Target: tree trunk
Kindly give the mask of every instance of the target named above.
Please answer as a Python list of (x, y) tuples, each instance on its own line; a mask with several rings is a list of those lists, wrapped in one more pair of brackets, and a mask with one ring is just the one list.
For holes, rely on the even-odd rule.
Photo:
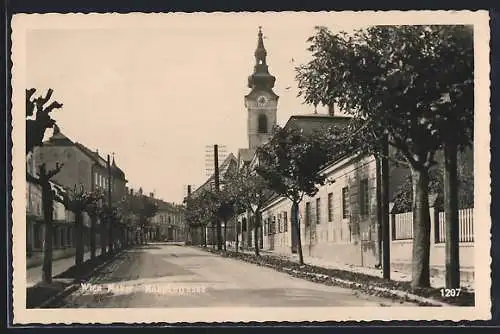
[(227, 251), (227, 245), (226, 247), (227, 241), (227, 220), (225, 220), (224, 223), (224, 242), (223, 247), (224, 251)]
[(260, 211), (258, 208), (255, 212), (254, 219), (255, 224), (254, 225), (254, 240), (255, 254), (256, 256), (260, 256), (259, 245), (259, 230), (261, 222), (261, 216)]
[(83, 229), (83, 219), (82, 212), (75, 212), (75, 217), (76, 237), (75, 244), (76, 248), (75, 259), (75, 264), (76, 266), (80, 266), (83, 262), (84, 254), (84, 250)]
[(380, 170), (381, 174), (380, 204), (381, 208), (381, 215), (382, 247), (383, 247), (382, 252), (383, 257), (382, 261), (383, 275), (384, 279), (390, 280), (391, 271), (390, 270), (390, 250), (391, 238), (390, 234), (389, 207), (389, 162), (387, 157), (389, 156), (388, 141), (387, 136), (385, 136), (384, 144), (382, 154)]
[(460, 288), (459, 241), (459, 229), (458, 186), (457, 163), (457, 147), (453, 141), (446, 143), (444, 151), (445, 155), (444, 186), (444, 206), (446, 221), (445, 230), (446, 228), (446, 288)]
[(212, 229), (211, 227), (212, 233), (211, 232), (212, 237), (212, 241), (211, 239), (212, 244), (212, 248), (215, 249), (216, 249), (217, 244), (216, 237), (216, 227), (213, 223), (212, 225)]
[(206, 247), (207, 247), (207, 231), (206, 226), (202, 226), (202, 230), (203, 246)]
[(299, 203), (293, 201), (292, 208), (293, 213), (292, 218), (292, 224), (295, 229), (296, 234), (297, 238), (297, 248), (299, 256), (299, 264), (302, 265), (304, 264), (301, 240), (300, 226), (298, 217), (299, 209)]
[(236, 221), (235, 228), (235, 240), (236, 252), (240, 251), (239, 250), (239, 230), (238, 225), (239, 225), (238, 221)]
[(382, 228), (383, 220), (383, 213), (381, 195), (382, 180), (381, 163), (381, 158), (377, 156), (376, 163), (376, 192), (377, 214), (377, 254), (378, 258), (377, 259), (377, 263), (376, 268), (382, 268), (383, 258), (382, 250), (383, 246)]
[(91, 258), (92, 260), (95, 259), (96, 255), (96, 223), (97, 217), (94, 215), (93, 215), (89, 218), (91, 218), (90, 235), (90, 246)]
[(110, 218), (108, 220), (109, 227), (108, 234), (108, 250), (109, 254), (112, 254), (114, 250), (114, 241), (113, 239), (114, 235), (113, 231), (114, 227), (113, 220), (114, 219)]
[(417, 169), (412, 167), (413, 204), (413, 253), (412, 280), (411, 287), (430, 287), (430, 217), (428, 192), (429, 182), (429, 175), (428, 170), (423, 168)]
[(47, 184), (43, 184), (42, 187), (43, 192), (42, 195), (43, 206), (44, 222), (44, 233), (43, 256), (42, 279), (44, 283), (52, 283), (52, 273), (53, 233), (53, 225), (52, 221), (53, 217), (53, 206), (52, 191), (50, 185), (47, 181)]
[(103, 256), (105, 255), (107, 251), (107, 246), (106, 248), (107, 242), (107, 229), (106, 222), (102, 219), (100, 219), (100, 240), (101, 256)]
[(217, 218), (216, 222), (217, 236), (217, 248), (218, 250), (222, 250), (222, 233), (221, 224), (221, 220)]

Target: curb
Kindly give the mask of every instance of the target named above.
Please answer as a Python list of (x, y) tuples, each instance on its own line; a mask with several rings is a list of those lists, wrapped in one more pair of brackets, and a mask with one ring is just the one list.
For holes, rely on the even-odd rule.
[[(71, 284), (62, 291), (56, 294), (48, 299), (37, 306), (32, 308), (46, 308), (58, 300), (64, 298), (77, 290), (80, 286), (80, 282), (77, 282), (77, 278)], [(83, 278), (78, 280), (85, 280), (91, 277), (97, 273), (100, 270), (110, 264), (115, 259), (117, 255), (121, 254), (125, 250), (121, 250), (115, 253), (114, 253), (112, 257), (108, 260), (94, 268), (92, 271)]]
[[(333, 277), (327, 275), (300, 271), (293, 269), (284, 267), (280, 268), (268, 263), (260, 263), (241, 258), (225, 256), (212, 250), (201, 248), (203, 250), (210, 253), (216, 254), (223, 257), (227, 257), (249, 263), (274, 269), (274, 270), (285, 273), (298, 278), (308, 280), (309, 277), (314, 277), (322, 279), (330, 279), (333, 284), (343, 287), (360, 290), (366, 294), (370, 294), (370, 291), (375, 291), (384, 293), (386, 298), (397, 297), (407, 301), (422, 304), (425, 304), (419, 306), (431, 306), (438, 307), (455, 306), (429, 298), (419, 296), (405, 291), (379, 287), (377, 286), (371, 286), (356, 282)], [(302, 277), (297, 275), (305, 275)], [(322, 283), (321, 281), (316, 283)]]

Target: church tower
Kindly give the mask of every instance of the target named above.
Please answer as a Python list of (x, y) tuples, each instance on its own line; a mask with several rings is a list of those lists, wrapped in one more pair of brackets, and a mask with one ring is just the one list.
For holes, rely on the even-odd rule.
[(272, 129), (277, 123), (277, 107), (278, 97), (273, 91), (273, 89), (276, 78), (269, 73), (268, 66), (266, 62), (267, 51), (264, 46), (262, 30), (259, 26), (257, 47), (254, 54), (255, 60), (254, 72), (248, 78), (248, 86), (251, 90), (249, 94), (245, 96), (245, 104), (248, 114), (248, 119), (247, 128), (249, 144), (249, 149), (253, 150), (260, 146), (269, 140), (272, 134)]

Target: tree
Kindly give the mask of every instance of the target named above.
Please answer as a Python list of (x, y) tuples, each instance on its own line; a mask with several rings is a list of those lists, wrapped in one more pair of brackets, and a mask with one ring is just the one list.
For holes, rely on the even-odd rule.
[(53, 89), (49, 89), (45, 97), (41, 96), (34, 98), (33, 97), (36, 92), (35, 87), (30, 89), (26, 89), (26, 153), (32, 152), (34, 147), (42, 145), (43, 138), (47, 129), (52, 127), (56, 124), (55, 120), (50, 117), (50, 113), (55, 109), (59, 109), (63, 107), (61, 103), (54, 101), (50, 104), (46, 106), (53, 94)]
[[(345, 33), (333, 34), (325, 27), (318, 27), (316, 34), (309, 39), (313, 59), (308, 63), (297, 68), (300, 95), (304, 97), (305, 103), (330, 105), (335, 103), (344, 111), (353, 115), (361, 125), (357, 136), (363, 138), (357, 150), (380, 152), (381, 138), (387, 138), (390, 145), (397, 150), (403, 163), (410, 167), (412, 176), (414, 235), (412, 281), (412, 287), (426, 287), (430, 285), (429, 272), (430, 236), (429, 192), (428, 188), (430, 180), (429, 171), (436, 162), (435, 155), (449, 139), (449, 132), (453, 132), (453, 144), (460, 148), (471, 142), (473, 129), (473, 41), (470, 27), (464, 26), (377, 26), (357, 31), (350, 35)], [(461, 131), (450, 130), (450, 126)]]
[(42, 269), (42, 281), (49, 284), (52, 280), (52, 266), (53, 238), (52, 240), (53, 232), (53, 205), (55, 198), (55, 192), (50, 181), (52, 177), (56, 175), (63, 168), (63, 164), (56, 163), (56, 168), (48, 171), (45, 163), (39, 166), (38, 178), (34, 181), (41, 186), (42, 192), (42, 202), (44, 221), (44, 240), (43, 247), (44, 257)]
[[(459, 162), (457, 171), (458, 173), (458, 205), (459, 209), (471, 208), (474, 204), (474, 177), (473, 170), (467, 168), (467, 164), (462, 160), (467, 159), (459, 152), (458, 157)], [(413, 196), (411, 174), (409, 174), (406, 179), (397, 190), (394, 196), (393, 203), (394, 201), (393, 213), (411, 212), (412, 208)], [(438, 195), (436, 205), (439, 210), (444, 210), (444, 170), (440, 166), (436, 166), (429, 171), (429, 193)]]
[[(89, 215), (91, 221), (90, 232), (90, 245), (91, 259), (94, 259), (96, 256), (96, 252), (97, 244), (96, 246), (97, 226), (97, 220), (103, 212), (102, 200), (104, 200), (104, 195), (101, 193), (95, 193), (95, 200), (88, 203), (85, 210)], [(102, 244), (103, 240), (101, 238), (100, 243)], [(100, 254), (104, 256), (104, 253)]]
[(151, 218), (154, 217), (158, 210), (156, 203), (148, 198), (149, 197), (142, 195), (138, 195), (140, 196), (135, 197), (135, 202), (133, 206), (134, 213), (138, 215), (139, 225), (141, 229), (141, 243), (145, 243), (145, 237), (144, 233), (150, 223)]
[(258, 164), (256, 171), (267, 183), (273, 191), (282, 196), (286, 197), (292, 201), (292, 225), (295, 230), (300, 263), (303, 264), (303, 258), (300, 233), (300, 226), (298, 220), (298, 212), (299, 204), (302, 200), (304, 195), (313, 196), (318, 192), (318, 185), (323, 185), (325, 181), (325, 176), (320, 172), (329, 160), (329, 153), (322, 140), (313, 134), (309, 135), (305, 135), (301, 129), (291, 128), (281, 128), (277, 126), (274, 130), (273, 137), (268, 143), (257, 150)]
[[(40, 96), (36, 98), (32, 98), (36, 92), (36, 88), (26, 89), (26, 154), (32, 153), (35, 147), (43, 145), (43, 138), (47, 129), (51, 128), (55, 125), (55, 121), (48, 115), (55, 109), (62, 108), (63, 105), (55, 101), (46, 106), (52, 96), (53, 90), (49, 89), (45, 97)], [(59, 173), (63, 166), (63, 164), (56, 163), (55, 169), (48, 170), (46, 164), (38, 165), (38, 177), (33, 178), (34, 182), (42, 187), (42, 203), (44, 219), (44, 260), (42, 270), (43, 282), (50, 283), (52, 279), (52, 259), (53, 211), (54, 191), (52, 188), (50, 180)]]
[(244, 210), (249, 210), (255, 218), (254, 233), (254, 241), (255, 255), (259, 257), (259, 228), (262, 228), (262, 222), (261, 211), (264, 205), (270, 200), (274, 193), (270, 188), (269, 183), (253, 169), (245, 168), (230, 175), (227, 187), (233, 192), (233, 196), (235, 200), (234, 204), (236, 212)]
[(75, 261), (75, 265), (78, 266), (82, 264), (84, 259), (84, 241), (83, 236), (84, 236), (83, 213), (90, 209), (93, 210), (93, 209), (101, 197), (100, 193), (94, 193), (86, 191), (82, 184), (79, 188), (76, 184), (67, 194), (66, 203), (67, 208), (72, 211), (75, 215), (76, 238), (75, 242), (76, 246)]

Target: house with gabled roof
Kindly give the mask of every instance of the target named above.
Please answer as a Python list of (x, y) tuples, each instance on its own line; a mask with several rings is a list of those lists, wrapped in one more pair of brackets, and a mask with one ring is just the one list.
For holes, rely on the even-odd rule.
[[(64, 163), (62, 170), (52, 179), (57, 183), (66, 188), (72, 189), (75, 186), (82, 186), (87, 191), (93, 191), (98, 190), (107, 191), (109, 172), (107, 168), (107, 159), (103, 158), (97, 150), (93, 151), (81, 143), (75, 142), (70, 139), (60, 131), (59, 127), (55, 124), (53, 135), (39, 147), (34, 150), (35, 159), (39, 164), (45, 163), (49, 169), (54, 168), (57, 163)], [(118, 167), (113, 156), (110, 162), (111, 180), (111, 193), (113, 202), (117, 202), (122, 199), (126, 192), (126, 182), (125, 173)]]

